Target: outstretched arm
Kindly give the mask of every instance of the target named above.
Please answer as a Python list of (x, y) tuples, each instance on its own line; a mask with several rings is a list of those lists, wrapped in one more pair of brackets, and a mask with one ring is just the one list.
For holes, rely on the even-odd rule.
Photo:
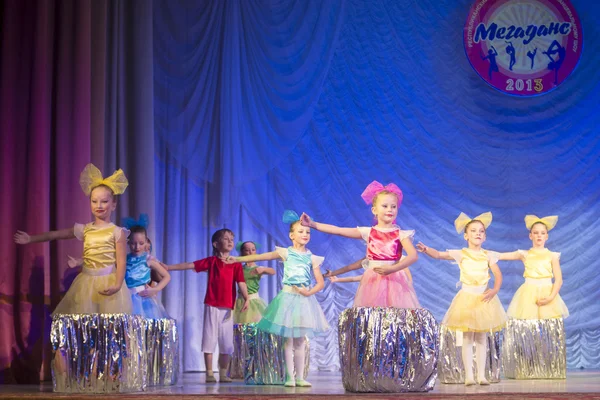
[(359, 230), (356, 228), (343, 228), (333, 225), (315, 222), (306, 214), (304, 212), (301, 217), (301, 221), (302, 225), (310, 227), (322, 232), (351, 238), (359, 239), (362, 237)]
[(416, 247), (418, 251), (423, 253), (435, 259), (452, 260), (454, 260), (453, 259), (447, 251), (443, 252), (441, 252), (433, 248), (427, 246), (420, 242), (419, 242)]
[(341, 283), (356, 282), (361, 281), (362, 277), (362, 275), (358, 275), (360, 276), (353, 276), (349, 277), (339, 278), (336, 276), (332, 276), (329, 278), (331, 282), (335, 283), (339, 282)]
[(256, 268), (255, 268), (253, 272), (254, 272), (258, 275), (275, 275), (276, 273), (275, 269), (268, 267), (258, 267)]
[(339, 275), (344, 274), (350, 271), (355, 270), (362, 268), (362, 263), (365, 259), (366, 258), (361, 258), (363, 259), (358, 260), (351, 264), (345, 266), (334, 271), (329, 271), (329, 269), (323, 277), (328, 278)]
[(553, 257), (552, 262), (553, 273), (554, 277), (554, 281), (551, 293), (548, 297), (542, 298), (536, 302), (538, 306), (543, 306), (549, 304), (558, 294), (563, 283), (562, 274), (558, 257)]
[(266, 261), (280, 259), (281, 257), (277, 251), (268, 252), (260, 254), (256, 254), (245, 256), (233, 257), (235, 256), (229, 256), (225, 258), (222, 258), (222, 261), (226, 263), (233, 263), (238, 262), (242, 263), (258, 261)]
[(41, 242), (45, 242), (53, 240), (70, 239), (75, 238), (74, 229), (73, 227), (65, 229), (56, 231), (51, 231), (36, 235), (30, 235), (23, 231), (17, 231), (14, 235), (14, 239), (15, 243), (20, 244), (36, 243)]
[(194, 269), (194, 263), (186, 262), (183, 263), (168, 265), (161, 263), (161, 264), (166, 270), (170, 271), (185, 270)]
[(513, 251), (515, 252), (510, 252), (498, 253), (498, 260), (523, 260), (523, 258), (522, 254), (518, 251)]
[(502, 274), (497, 264), (493, 263), (495, 264), (490, 264), (489, 268), (490, 268), (494, 277), (494, 286), (492, 289), (488, 289), (483, 293), (482, 297), (482, 301), (488, 302), (495, 296), (496, 296), (499, 291), (502, 284)]

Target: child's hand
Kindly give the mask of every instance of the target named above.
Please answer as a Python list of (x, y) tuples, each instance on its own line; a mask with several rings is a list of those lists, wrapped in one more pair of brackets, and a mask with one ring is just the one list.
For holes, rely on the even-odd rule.
[(146, 289), (138, 293), (140, 297), (151, 297), (155, 296), (158, 292), (154, 287), (147, 287)]
[(548, 304), (553, 301), (553, 298), (547, 297), (543, 298), (542, 298), (536, 301), (536, 304), (539, 306), (544, 306)]
[(482, 297), (482, 301), (484, 302), (488, 302), (498, 293), (494, 290), (492, 289), (488, 289), (483, 293)]
[(15, 243), (20, 244), (26, 244), (30, 243), (31, 240), (29, 235), (26, 232), (22, 231), (17, 231), (13, 236)]
[(78, 266), (79, 264), (79, 260), (72, 257), (73, 256), (68, 256), (68, 261), (67, 263), (70, 268), (74, 268)]
[(300, 218), (301, 224), (301, 225), (310, 227), (315, 223), (311, 219), (307, 214), (303, 212)]
[(329, 279), (332, 283), (339, 281), (339, 278), (336, 276), (330, 276)]
[(385, 276), (389, 275), (395, 272), (395, 271), (390, 270), (388, 267), (379, 266), (373, 268), (373, 271), (380, 275)]
[(241, 312), (243, 312), (247, 311), (247, 310), (249, 306), (249, 300), (245, 300), (244, 304), (241, 310)]
[(257, 267), (251, 271), (250, 274), (253, 275), (259, 275), (263, 273), (264, 273), (264, 267)]
[(228, 257), (220, 257), (221, 260), (226, 264), (230, 264), (235, 263), (237, 262), (236, 257), (230, 256), (226, 256)]
[(98, 291), (99, 294), (107, 296), (110, 296), (118, 292), (121, 288), (121, 286), (115, 285), (114, 285), (100, 291)]
[(301, 295), (307, 297), (311, 296), (310, 295), (309, 290), (307, 288), (299, 287), (295, 287), (296, 292)]
[(420, 243), (417, 243), (416, 248), (419, 252), (421, 252), (425, 253), (427, 250), (427, 246), (425, 246), (422, 242), (418, 242)]
[(323, 275), (324, 278), (331, 278), (332, 276), (332, 272), (330, 270), (326, 270), (326, 273), (324, 274)]

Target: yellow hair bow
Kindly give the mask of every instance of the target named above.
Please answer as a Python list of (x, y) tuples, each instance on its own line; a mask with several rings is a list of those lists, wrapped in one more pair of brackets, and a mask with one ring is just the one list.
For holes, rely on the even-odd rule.
[(121, 169), (114, 172), (111, 176), (104, 179), (99, 169), (90, 163), (84, 169), (81, 173), (79, 182), (84, 193), (89, 196), (94, 188), (103, 185), (109, 187), (115, 195), (123, 194), (128, 185), (128, 181), (125, 175)]
[(475, 220), (479, 221), (483, 224), (486, 229), (488, 228), (492, 221), (492, 213), (490, 212), (483, 213), (479, 215), (472, 219), (465, 214), (461, 212), (457, 219), (456, 219), (454, 224), (456, 229), (457, 233), (462, 233), (469, 222)]
[(558, 220), (558, 216), (548, 216), (540, 218), (535, 215), (526, 215), (524, 219), (527, 229), (531, 230), (532, 226), (536, 223), (542, 223), (546, 226), (548, 231), (554, 228)]

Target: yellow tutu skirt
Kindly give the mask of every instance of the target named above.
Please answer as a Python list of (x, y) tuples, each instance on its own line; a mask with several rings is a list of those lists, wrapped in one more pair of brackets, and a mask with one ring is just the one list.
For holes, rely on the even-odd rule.
[[(442, 322), (448, 329), (465, 332), (482, 332), (499, 331), (503, 329), (507, 320), (507, 316), (497, 295), (488, 302), (482, 301), (483, 291), (488, 288), (483, 287), (467, 287), (464, 285), (454, 298)], [(475, 288), (475, 290), (470, 289)]]
[(267, 305), (264, 300), (256, 295), (249, 295), (249, 304), (248, 309), (244, 312), (240, 312), (244, 304), (244, 299), (240, 297), (237, 298), (235, 306), (233, 313), (233, 320), (234, 324), (240, 324), (257, 323), (261, 320)]
[(564, 318), (569, 316), (568, 308), (558, 293), (549, 304), (542, 306), (536, 305), (537, 300), (548, 297), (551, 293), (553, 284), (550, 278), (544, 279), (539, 279), (527, 278), (525, 283), (517, 290), (508, 308), (507, 313), (509, 317), (517, 319), (541, 319)]
[(131, 294), (124, 283), (118, 292), (110, 296), (106, 296), (99, 293), (101, 291), (115, 284), (117, 279), (115, 272), (100, 276), (95, 276), (81, 272), (75, 279), (67, 292), (52, 314), (81, 314), (104, 313), (121, 313), (130, 314), (132, 310)]

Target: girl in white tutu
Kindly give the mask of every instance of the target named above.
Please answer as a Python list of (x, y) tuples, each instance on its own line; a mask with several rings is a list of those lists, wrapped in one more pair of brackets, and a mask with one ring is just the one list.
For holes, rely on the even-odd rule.
[(559, 293), (563, 282), (560, 264), (560, 253), (550, 251), (544, 246), (548, 238), (548, 231), (555, 227), (558, 219), (557, 215), (540, 218), (534, 215), (526, 215), (525, 223), (530, 232), (529, 237), (532, 242), (532, 248), (527, 251), (519, 250), (508, 253), (500, 253), (499, 260), (521, 260), (524, 264), (525, 269), (523, 274), (525, 281), (515, 294), (508, 308), (507, 314), (510, 318), (531, 320), (538, 319), (565, 318), (569, 316), (569, 312)]
[[(284, 214), (283, 221), (290, 224), (290, 231), (289, 236), (292, 241), (292, 246), (285, 248), (276, 247), (275, 251), (267, 253), (238, 257), (226, 257), (226, 263), (239, 262), (263, 261), (281, 259), (284, 263), (283, 288), (265, 310), (263, 317), (257, 325), (258, 329), (274, 334), (285, 337), (284, 353), (286, 368), (286, 377), (285, 386), (296, 386), (307, 387), (312, 385), (303, 379), (304, 373), (306, 342), (305, 336), (311, 337), (316, 334), (322, 333), (329, 329), (329, 325), (319, 304), (313, 295), (323, 289), (325, 283), (319, 267), (325, 259), (312, 254), (306, 247), (310, 239), (310, 228), (303, 226), (295, 212), (287, 210)], [(317, 284), (310, 289), (311, 280), (311, 269)]]
[[(233, 314), (234, 324), (241, 324), (256, 323), (260, 321), (267, 306), (265, 302), (259, 295), (260, 280), (263, 275), (273, 275), (277, 272), (272, 268), (259, 266), (254, 262), (248, 262), (243, 264), (243, 268), (244, 278), (246, 282), (248, 294), (248, 309), (244, 312), (241, 311), (244, 305), (244, 300), (238, 295)], [(236, 250), (243, 256), (247, 256), (256, 254), (257, 246), (254, 242), (250, 241), (236, 243)]]

